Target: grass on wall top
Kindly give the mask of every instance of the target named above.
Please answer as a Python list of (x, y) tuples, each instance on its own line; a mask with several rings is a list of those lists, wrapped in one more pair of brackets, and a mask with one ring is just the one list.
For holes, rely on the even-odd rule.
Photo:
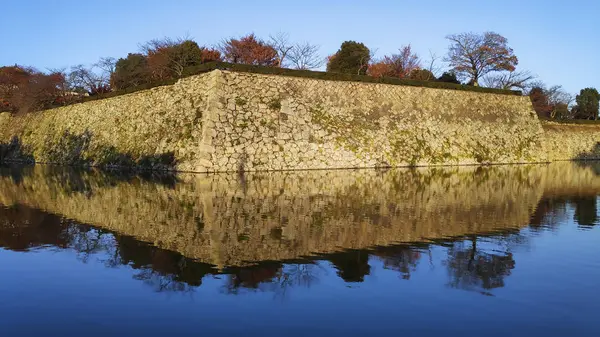
[[(497, 94), (522, 96), (522, 92), (517, 90), (508, 90), (471, 86), (444, 82), (430, 81), (423, 81), (406, 79), (392, 78), (387, 77), (379, 78), (369, 76), (327, 72), (304, 70), (298, 70), (282, 68), (220, 62), (210, 62), (198, 66), (186, 68), (181, 78), (183, 78), (208, 72), (219, 69), (229, 71), (271, 75), (276, 75), (338, 81), (349, 81), (369, 83), (375, 83), (445, 89)], [(179, 78), (177, 78), (167, 80), (154, 82), (126, 89), (83, 98), (82, 102), (118, 96), (161, 86), (175, 84)]]

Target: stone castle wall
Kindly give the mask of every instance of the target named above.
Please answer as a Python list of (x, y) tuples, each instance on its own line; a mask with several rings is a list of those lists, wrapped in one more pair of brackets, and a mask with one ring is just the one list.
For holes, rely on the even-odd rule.
[(67, 161), (86, 162), (91, 164), (108, 163), (118, 163), (126, 157), (136, 160), (145, 157), (158, 157), (169, 154), (173, 156), (181, 170), (194, 170), (199, 157), (201, 143), (203, 115), (209, 100), (209, 95), (214, 85), (214, 75), (204, 74), (183, 79), (172, 85), (159, 87), (126, 95), (83, 103), (21, 116), (12, 116), (8, 113), (0, 113), (0, 140), (6, 145), (13, 136), (18, 136), (23, 152), (17, 155), (33, 156), (36, 162), (68, 164), (75, 164)]
[(19, 150), (39, 162), (101, 164), (121, 164), (128, 158), (139, 164), (169, 156), (173, 169), (199, 172), (345, 168), (416, 165), (545, 162), (548, 154), (540, 150), (544, 131), (527, 97), (395, 85), (321, 80), (283, 76), (217, 71), (182, 79), (175, 84), (117, 97), (94, 101), (22, 116), (0, 115), (0, 141), (6, 143), (16, 135), (19, 139)]
[(318, 80), (294, 77), (257, 75), (248, 73), (222, 72), (218, 78), (216, 86), (217, 99), (207, 115), (205, 126), (212, 134), (202, 139), (212, 151), (212, 166), (206, 168), (213, 171), (252, 170), (312, 169), (445, 164), (508, 163), (542, 161), (546, 158), (537, 151), (543, 131), (527, 97), (523, 97), (392, 85)]
[(553, 122), (543, 122), (544, 136), (544, 147), (547, 151), (548, 160), (552, 161), (565, 160), (581, 160), (600, 159), (600, 125), (588, 124), (564, 124)]

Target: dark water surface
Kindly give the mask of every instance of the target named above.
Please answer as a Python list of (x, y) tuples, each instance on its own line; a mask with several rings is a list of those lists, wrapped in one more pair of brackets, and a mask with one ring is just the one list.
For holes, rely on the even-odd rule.
[(600, 232), (598, 209), (600, 190), (600, 163), (557, 163), (548, 165), (476, 167), (403, 170), (323, 171), (218, 175), (139, 176), (47, 167), (0, 169), (0, 336), (373, 336), (600, 336)]

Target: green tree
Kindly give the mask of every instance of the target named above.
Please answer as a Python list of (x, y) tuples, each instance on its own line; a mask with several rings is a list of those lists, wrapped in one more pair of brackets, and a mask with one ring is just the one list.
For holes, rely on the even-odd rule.
[(457, 78), (456, 74), (452, 71), (447, 71), (449, 72), (444, 72), (437, 80), (440, 82), (452, 83), (456, 84), (460, 84), (460, 82)]
[(578, 118), (591, 119), (597, 120), (599, 111), (600, 99), (600, 93), (594, 88), (586, 88), (581, 90), (579, 95), (576, 96), (576, 102), (577, 106)]
[(340, 48), (334, 55), (330, 56), (327, 66), (327, 71), (332, 72), (354, 74), (365, 75), (367, 71), (369, 63), (371, 59), (371, 52), (364, 44), (353, 41), (344, 41)]
[(150, 73), (148, 68), (148, 64), (146, 56), (136, 53), (131, 53), (125, 58), (120, 58), (116, 63), (114, 72), (111, 77), (111, 86), (116, 89), (119, 90), (125, 89), (143, 84), (148, 83), (150, 79)]

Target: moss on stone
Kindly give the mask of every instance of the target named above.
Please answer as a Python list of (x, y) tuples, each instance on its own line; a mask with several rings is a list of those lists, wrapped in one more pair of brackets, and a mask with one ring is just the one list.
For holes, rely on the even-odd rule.
[(237, 97), (236, 96), (235, 101), (236, 106), (241, 106), (239, 107), (246, 105), (247, 103), (247, 99), (245, 99), (241, 97)]
[(269, 108), (270, 109), (274, 111), (279, 111), (281, 108), (281, 101), (279, 98), (275, 98), (271, 100), (270, 100), (268, 104), (267, 104)]

